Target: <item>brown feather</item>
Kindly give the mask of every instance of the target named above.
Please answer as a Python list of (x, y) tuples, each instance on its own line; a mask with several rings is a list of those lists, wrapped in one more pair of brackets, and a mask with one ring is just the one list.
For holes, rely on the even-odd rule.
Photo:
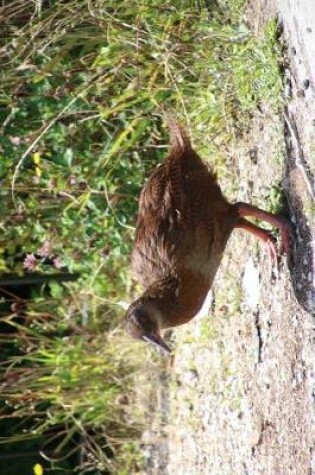
[(140, 282), (144, 290), (143, 294), (129, 306), (125, 319), (127, 331), (134, 337), (148, 341), (165, 351), (171, 351), (160, 335), (160, 329), (175, 326), (186, 322), (193, 318), (201, 307), (214, 279), (230, 234), (235, 227), (242, 228), (252, 233), (267, 244), (271, 257), (276, 255), (272, 236), (266, 231), (245, 220), (244, 216), (253, 216), (267, 221), (281, 230), (285, 250), (289, 255), (290, 241), (290, 226), (282, 217), (276, 216), (245, 203), (230, 204), (223, 196), (215, 175), (193, 149), (185, 130), (169, 114), (170, 142), (169, 154), (162, 165), (155, 169), (141, 191), (135, 240), (132, 256), (132, 265), (135, 278)]
[(132, 264), (134, 275), (144, 288), (141, 300), (156, 300), (164, 316), (158, 325), (164, 328), (186, 322), (197, 313), (211, 285), (227, 241), (235, 223), (236, 215), (232, 207), (223, 196), (213, 173), (192, 148), (191, 144), (185, 131), (174, 119), (169, 120), (171, 140), (169, 154), (164, 163), (154, 171), (142, 189), (139, 205), (139, 211), (134, 248), (132, 255)]

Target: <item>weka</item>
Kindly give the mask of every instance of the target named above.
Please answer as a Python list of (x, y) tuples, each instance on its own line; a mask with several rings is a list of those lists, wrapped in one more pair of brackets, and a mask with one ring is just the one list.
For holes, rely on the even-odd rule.
[(174, 119), (169, 119), (170, 133), (170, 145), (169, 154), (161, 166), (157, 167), (143, 187), (139, 202), (139, 210), (134, 247), (132, 254), (132, 267), (135, 276), (144, 288), (143, 294), (128, 307), (125, 319), (126, 330), (132, 337), (149, 342), (167, 352), (172, 351), (160, 335), (160, 330), (186, 323), (194, 317), (201, 307), (212, 284), (229, 237), (235, 228), (242, 228), (264, 241), (272, 258), (276, 258), (274, 239), (270, 233), (246, 220), (244, 216), (252, 216), (268, 222), (281, 230), (283, 248), (289, 255), (290, 235), (290, 226), (283, 217), (274, 215), (248, 204), (240, 202), (231, 205), (224, 197), (213, 173), (193, 149), (186, 133)]

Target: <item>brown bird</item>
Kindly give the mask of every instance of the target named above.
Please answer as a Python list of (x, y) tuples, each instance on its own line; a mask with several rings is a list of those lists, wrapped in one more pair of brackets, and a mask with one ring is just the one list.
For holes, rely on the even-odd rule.
[(248, 204), (241, 202), (231, 204), (224, 197), (214, 174), (193, 149), (185, 131), (173, 118), (169, 118), (170, 134), (170, 145), (169, 154), (161, 166), (156, 168), (142, 189), (139, 202), (139, 211), (132, 260), (133, 273), (144, 289), (143, 294), (131, 304), (126, 313), (125, 322), (127, 332), (134, 338), (146, 341), (167, 352), (172, 352), (161, 336), (161, 330), (188, 322), (198, 313), (212, 284), (229, 237), (235, 228), (241, 228), (253, 234), (266, 244), (271, 258), (275, 259), (277, 255), (273, 237), (269, 232), (246, 220), (245, 216), (251, 216), (267, 222), (280, 229), (284, 251), (289, 255), (290, 241), (290, 225), (282, 216), (274, 215)]

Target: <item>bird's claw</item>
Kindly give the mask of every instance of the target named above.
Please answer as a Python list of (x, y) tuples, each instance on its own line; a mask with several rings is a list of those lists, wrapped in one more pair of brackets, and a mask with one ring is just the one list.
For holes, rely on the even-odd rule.
[(265, 248), (269, 257), (270, 261), (273, 263), (277, 261), (277, 251), (274, 240), (272, 237), (265, 242)]
[(277, 252), (275, 241), (270, 233), (269, 238), (265, 243), (266, 250), (271, 261), (276, 263), (278, 255), (285, 253), (289, 260), (291, 257), (291, 249), (292, 239), (293, 233), (291, 225), (284, 219), (280, 222), (279, 228), (281, 236), (280, 244)]

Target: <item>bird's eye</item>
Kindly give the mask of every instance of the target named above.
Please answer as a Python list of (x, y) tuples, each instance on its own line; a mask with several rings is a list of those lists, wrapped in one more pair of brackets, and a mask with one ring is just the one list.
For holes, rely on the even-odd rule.
[(138, 326), (139, 326), (139, 319), (137, 317), (133, 312), (130, 316), (130, 322), (135, 325)]
[(145, 325), (148, 320), (146, 312), (142, 309), (140, 308), (135, 310), (134, 310), (131, 316), (132, 322), (137, 325), (143, 327), (141, 326)]

